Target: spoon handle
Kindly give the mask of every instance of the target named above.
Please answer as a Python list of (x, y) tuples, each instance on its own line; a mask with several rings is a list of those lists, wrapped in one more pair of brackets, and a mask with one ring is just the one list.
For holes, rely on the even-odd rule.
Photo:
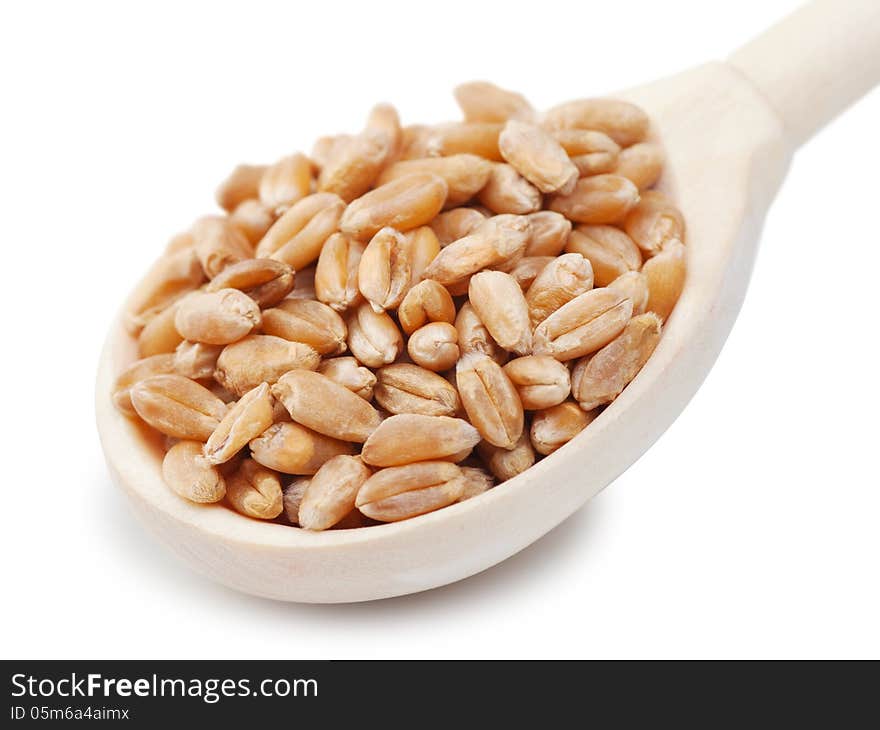
[(880, 0), (812, 0), (731, 55), (728, 61), (754, 83), (778, 113), (796, 146), (803, 144), (829, 121), (880, 83)]

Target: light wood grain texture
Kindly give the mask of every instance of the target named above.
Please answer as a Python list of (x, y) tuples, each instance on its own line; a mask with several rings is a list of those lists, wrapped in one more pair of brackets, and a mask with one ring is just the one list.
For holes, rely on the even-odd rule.
[(793, 144), (802, 144), (831, 119), (874, 87), (880, 77), (880, 2), (876, 0), (814, 0), (730, 56), (729, 63), (752, 81), (779, 115), (786, 127), (786, 133)]
[[(193, 505), (179, 498), (162, 483), (160, 446), (144, 429), (115, 410), (109, 398), (114, 375), (135, 356), (135, 345), (119, 324), (111, 331), (101, 360), (97, 386), (97, 420), (109, 468), (145, 524), (197, 570), (237, 590), (281, 600), (312, 602), (362, 601), (421, 591), (473, 575), (518, 552), (564, 520), (633, 463), (677, 417), (710, 370), (739, 311), (745, 293), (764, 216), (784, 176), (796, 145), (880, 79), (876, 63), (864, 65), (858, 80), (847, 80), (849, 61), (863, 63), (880, 44), (880, 30), (873, 2), (852, 2), (852, 14), (862, 17), (845, 20), (845, 33), (859, 35), (857, 44), (820, 29), (833, 26), (847, 4), (821, 1), (733, 56), (735, 66), (716, 62), (620, 95), (646, 108), (669, 157), (661, 187), (678, 201), (688, 221), (688, 272), (686, 286), (655, 353), (635, 380), (611, 406), (574, 440), (521, 475), (473, 499), (409, 521), (362, 529), (316, 533), (250, 520), (223, 507)], [(835, 68), (827, 69), (809, 59), (819, 40)], [(801, 42), (798, 33), (813, 34)]]

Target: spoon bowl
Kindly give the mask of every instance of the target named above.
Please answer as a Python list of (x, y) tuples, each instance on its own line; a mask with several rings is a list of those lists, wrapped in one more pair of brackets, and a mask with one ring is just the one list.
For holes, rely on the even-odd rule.
[(523, 549), (563, 521), (638, 459), (677, 417), (707, 375), (733, 324), (745, 294), (764, 215), (786, 173), (793, 150), (823, 123), (880, 79), (876, 54), (880, 16), (870, 1), (856, 0), (863, 13), (851, 20), (846, 42), (832, 47), (849, 60), (860, 57), (868, 70), (832, 92), (833, 102), (808, 106), (808, 96), (789, 93), (796, 78), (800, 89), (821, 83), (831, 71), (809, 62), (787, 71), (767, 62), (766, 39), (794, 34), (811, 53), (820, 38), (827, 42), (826, 16), (834, 11), (831, 0), (822, 0), (805, 8), (723, 63), (708, 64), (664, 80), (617, 95), (642, 106), (653, 120), (653, 133), (667, 149), (667, 167), (659, 187), (676, 201), (687, 220), (687, 281), (676, 308), (665, 325), (661, 341), (645, 367), (617, 399), (576, 438), (523, 473), (477, 497), (410, 520), (360, 529), (314, 532), (249, 519), (221, 505), (195, 505), (180, 498), (164, 485), (161, 473), (162, 449), (156, 435), (115, 409), (110, 397), (116, 375), (136, 357), (136, 344), (118, 321), (110, 332), (100, 361), (96, 398), (98, 428), (111, 474), (128, 496), (137, 515), (158, 537), (200, 572), (239, 591), (280, 600), (306, 602), (354, 602), (395, 596), (437, 587), (478, 573)]

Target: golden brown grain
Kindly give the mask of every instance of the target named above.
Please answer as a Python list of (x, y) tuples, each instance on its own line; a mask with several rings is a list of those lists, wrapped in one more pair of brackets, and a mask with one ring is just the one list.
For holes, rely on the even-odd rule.
[(249, 517), (269, 520), (279, 516), (283, 509), (283, 494), (278, 474), (249, 458), (243, 460), (237, 469), (227, 479), (227, 489), (226, 494), (229, 504), (237, 511)]
[(486, 216), (475, 208), (461, 207), (441, 213), (430, 222), (430, 226), (436, 235), (441, 246), (445, 246), (472, 233), (476, 228), (486, 220)]
[(638, 247), (627, 234), (614, 226), (606, 225), (580, 225), (570, 234), (566, 248), (567, 252), (580, 254), (589, 260), (592, 266), (596, 286), (604, 287), (628, 271), (638, 271), (642, 264), (642, 256)]
[(144, 357), (173, 351), (183, 339), (177, 330), (174, 322), (176, 314), (177, 303), (172, 303), (149, 320), (138, 335), (138, 351), (140, 356)]
[(253, 247), (260, 241), (275, 221), (275, 217), (272, 211), (256, 199), (250, 199), (242, 202), (230, 213), (229, 222), (239, 230)]
[(414, 364), (404, 363), (396, 363), (379, 369), (376, 374), (376, 385), (374, 391), (376, 402), (387, 411), (393, 414), (412, 413), (433, 416), (453, 416), (459, 411), (461, 405), (456, 389), (449, 381), (434, 372)]
[(137, 414), (131, 402), (130, 393), (131, 387), (138, 382), (155, 375), (172, 374), (176, 372), (174, 355), (170, 353), (163, 353), (136, 360), (119, 374), (115, 381), (112, 392), (112, 400), (117, 409), (126, 414), (133, 416)]
[(639, 200), (639, 192), (635, 185), (627, 178), (611, 174), (602, 174), (579, 179), (573, 191), (567, 195), (554, 195), (549, 202), (551, 210), (558, 212), (575, 222), (597, 224), (619, 222), (635, 207)]
[(608, 288), (619, 293), (633, 302), (633, 315), (639, 315), (644, 313), (647, 309), (650, 295), (648, 278), (643, 272), (635, 271), (630, 271), (623, 274), (608, 284)]
[(390, 137), (391, 141), (389, 156), (392, 162), (402, 144), (402, 129), (398, 112), (392, 104), (384, 102), (375, 105), (368, 115), (365, 130), (372, 133), (384, 133)]
[(335, 194), (347, 202), (354, 200), (367, 192), (376, 180), (386, 161), (394, 151), (396, 143), (394, 137), (384, 130), (367, 130), (362, 133), (340, 143), (334, 149), (322, 168), (318, 180), (318, 190)]
[(374, 387), (377, 382), (377, 376), (368, 368), (360, 365), (355, 357), (337, 357), (321, 361), (317, 371), (356, 394), (360, 397), (368, 401), (372, 400)]
[(212, 503), (220, 501), (226, 495), (226, 483), (218, 468), (205, 460), (202, 454), (202, 443), (197, 441), (182, 440), (171, 447), (165, 454), (162, 465), (163, 480), (176, 494), (190, 501), (198, 503)]
[(145, 422), (161, 433), (176, 438), (200, 441), (207, 441), (227, 412), (226, 404), (205, 387), (185, 377), (175, 374), (159, 374), (139, 380), (132, 385), (129, 392), (133, 408)]
[(569, 158), (568, 154), (554, 137), (537, 125), (518, 120), (508, 120), (499, 137), (499, 149), (505, 160), (542, 193), (559, 192), (566, 195), (572, 191), (579, 176), (578, 170)]
[(378, 368), (393, 362), (403, 349), (403, 338), (395, 323), (387, 313), (375, 313), (368, 303), (364, 302), (348, 315), (347, 324), (349, 350), (360, 362), (369, 367)]
[(589, 261), (578, 253), (568, 253), (555, 258), (542, 269), (528, 289), (525, 298), (532, 327), (537, 326), (561, 307), (576, 297), (590, 290), (593, 285), (593, 271)]
[(325, 242), (336, 230), (345, 205), (342, 199), (331, 193), (316, 193), (303, 198), (287, 210), (271, 227), (258, 244), (255, 252), (258, 257), (268, 257), (285, 262), (297, 271), (306, 267), (317, 259)]
[(447, 183), (448, 191), (444, 207), (453, 207), (465, 203), (475, 196), (486, 184), (492, 171), (492, 163), (485, 159), (471, 154), (457, 154), (446, 157), (401, 160), (386, 168), (379, 177), (378, 182), (381, 185), (410, 174), (421, 173), (435, 174)]
[(457, 461), (456, 455), (473, 448), (480, 440), (480, 434), (469, 422), (458, 418), (408, 413), (393, 415), (383, 421), (363, 444), (362, 457), (367, 464), (382, 467), (398, 466), (422, 461), (448, 459)]
[(423, 277), (437, 281), (445, 285), (460, 281), (482, 269), (508, 262), (513, 263), (522, 256), (528, 239), (529, 231), (528, 219), (523, 216), (513, 215), (499, 215), (488, 219), (469, 235), (450, 244), (441, 250), (424, 272)]
[(487, 442), (503, 448), (512, 448), (522, 432), (524, 420), (523, 408), (515, 387), (499, 365), (487, 356), (477, 353), (470, 353), (461, 357), (456, 367), (456, 378), (459, 395), (469, 419)]
[(640, 371), (658, 344), (661, 332), (661, 321), (654, 313), (648, 313), (633, 318), (618, 337), (594, 354), (579, 361), (572, 372), (572, 393), (582, 409), (589, 411), (614, 400)]
[(225, 347), (221, 345), (210, 345), (203, 343), (184, 340), (174, 350), (174, 365), (176, 373), (195, 380), (205, 380), (214, 377), (218, 357)]
[(344, 441), (363, 443), (382, 421), (378, 413), (366, 400), (322, 374), (306, 370), (291, 370), (280, 378), (272, 388), (272, 393), (285, 405), (293, 420), (319, 433)]
[(430, 126), (418, 124), (405, 126), (401, 130), (401, 141), (398, 159), (415, 159), (427, 157), (429, 153), (427, 147), (428, 138), (431, 132)]
[(503, 125), (498, 123), (480, 122), (463, 122), (437, 125), (428, 129), (422, 141), (424, 152), (421, 156), (448, 156), (458, 154), (472, 154), (489, 160), (500, 161), (501, 157), (498, 142), (499, 136)]
[(164, 256), (169, 256), (175, 253), (190, 249), (194, 246), (195, 241), (190, 231), (186, 230), (174, 235), (168, 242), (164, 251)]
[(358, 272), (360, 260), (365, 247), (363, 243), (342, 233), (335, 233), (328, 238), (321, 251), (317, 264), (314, 281), (316, 298), (337, 311), (342, 312), (358, 303), (361, 297), (358, 285)]
[(467, 122), (479, 122), (502, 123), (510, 119), (531, 119), (536, 113), (529, 102), (521, 94), (501, 88), (487, 81), (474, 81), (458, 85), (453, 92), (456, 100)]
[(249, 443), (252, 458), (266, 467), (288, 474), (305, 475), (314, 474), (327, 460), (341, 454), (354, 454), (354, 448), (352, 444), (323, 435), (294, 422), (276, 422)]
[(321, 355), (331, 355), (343, 353), (346, 348), (347, 327), (341, 316), (328, 305), (309, 299), (285, 299), (274, 308), (266, 310), (263, 314), (262, 328), (265, 333), (291, 341), (307, 344)]
[(215, 216), (207, 216), (199, 220), (192, 226), (191, 231), (194, 241), (194, 250), (206, 275), (212, 279), (220, 273), (228, 266), (253, 257), (253, 251), (250, 243), (244, 234), (226, 218)]
[(415, 363), (429, 370), (436, 371), (446, 370), (454, 366), (459, 357), (458, 332), (454, 326), (446, 322), (430, 322), (412, 333), (407, 344), (407, 352)]
[(535, 410), (547, 408), (563, 402), (568, 396), (571, 389), (570, 374), (568, 368), (562, 363), (551, 357), (545, 356), (524, 356), (510, 361), (502, 368), (515, 387), (525, 410)]
[(572, 162), (578, 170), (580, 176), (587, 176), (605, 173), (614, 172), (619, 159), (620, 151), (620, 146), (606, 134), (593, 130), (572, 128), (552, 130), (552, 135), (570, 157)]
[(411, 277), (409, 285), (413, 286), (422, 280), (424, 272), (439, 253), (441, 247), (436, 235), (430, 226), (421, 226), (405, 233), (404, 236), (407, 240), (410, 254), (410, 269)]
[(460, 308), (454, 324), (458, 333), (459, 345), (461, 353), (465, 354), (474, 352), (486, 355), (501, 365), (507, 361), (508, 353), (495, 342), (470, 303), (465, 303)]
[(430, 512), (453, 503), (463, 494), (465, 483), (460, 469), (454, 464), (442, 461), (429, 461), (384, 469), (377, 472), (366, 481), (359, 491), (356, 500), (356, 507), (368, 517), (385, 522), (397, 521)]
[(408, 335), (430, 322), (441, 322), (454, 323), (456, 312), (454, 303), (448, 290), (436, 281), (428, 279), (418, 283), (407, 292), (398, 309), (398, 318), (402, 329)]
[(640, 248), (649, 255), (654, 255), (667, 243), (673, 240), (685, 241), (685, 223), (681, 212), (665, 195), (657, 191), (646, 191), (637, 205), (627, 215), (623, 225), (627, 233)]
[(559, 213), (544, 210), (532, 213), (527, 216), (529, 224), (529, 237), (524, 253), (525, 257), (546, 256), (554, 256), (559, 255), (565, 246), (572, 228), (572, 223)]
[(376, 312), (381, 312), (398, 307), (412, 280), (410, 240), (392, 227), (384, 227), (374, 235), (364, 250), (360, 260), (357, 279), (360, 292)]
[(665, 160), (663, 151), (657, 143), (643, 142), (631, 146), (622, 151), (618, 157), (616, 166), (613, 170), (614, 173), (628, 178), (642, 191), (654, 186), (660, 178)]
[(581, 431), (593, 420), (595, 414), (585, 412), (575, 402), (567, 401), (558, 405), (535, 413), (532, 422), (530, 432), (530, 439), (533, 447), (539, 454), (546, 455), (552, 453), (576, 436)]
[(229, 461), (250, 441), (258, 436), (273, 423), (273, 398), (267, 383), (262, 383), (246, 393), (228, 410), (207, 441), (204, 448), (204, 455), (211, 464), (218, 464)]
[(479, 202), (495, 214), (525, 214), (532, 213), (540, 209), (542, 202), (541, 192), (525, 178), (511, 165), (504, 163), (498, 163), (493, 165), (491, 173), (487, 182), (478, 195)]
[(483, 468), (475, 467), (461, 466), (460, 468), (465, 482), (463, 492), (457, 501), (461, 502), (470, 499), (486, 492), (495, 485), (495, 478)]
[(528, 433), (524, 431), (516, 441), (512, 448), (504, 448), (493, 445), (487, 441), (483, 441), (478, 445), (477, 450), (484, 462), (495, 477), (502, 482), (512, 478), (525, 471), (535, 463), (536, 457)]
[(153, 266), (131, 295), (125, 307), (124, 325), (131, 335), (137, 335), (148, 321), (184, 295), (197, 289), (205, 280), (205, 274), (194, 250), (190, 247), (160, 258)]
[(280, 160), (266, 170), (262, 176), (259, 185), (259, 199), (269, 209), (279, 214), (286, 210), (301, 199), (308, 195), (311, 189), (312, 181), (311, 163), (307, 157), (300, 153), (296, 153)]
[(543, 270), (547, 266), (556, 259), (552, 256), (525, 256), (517, 261), (512, 267), (503, 266), (498, 269), (503, 270), (511, 275), (523, 291), (527, 291), (531, 286)]
[(604, 288), (589, 291), (576, 297), (558, 309), (537, 327), (534, 334), (534, 354), (549, 355), (561, 361), (565, 361), (588, 354), (604, 346), (621, 332), (632, 314), (632, 302), (617, 292)]
[(355, 456), (339, 455), (325, 462), (308, 483), (297, 510), (298, 523), (305, 529), (314, 530), (325, 530), (338, 523), (354, 509), (357, 493), (372, 473), (360, 458)]
[(284, 299), (294, 289), (295, 277), (293, 269), (284, 262), (267, 258), (245, 260), (229, 265), (207, 285), (206, 291), (216, 291), (226, 288), (238, 289), (246, 294), (257, 303), (260, 308), (272, 307)]
[(284, 373), (297, 369), (316, 370), (320, 361), (319, 353), (307, 344), (270, 335), (249, 335), (238, 342), (225, 346), (215, 359), (216, 365), (213, 375), (217, 381), (231, 392), (240, 396), (262, 383), (274, 384)]
[(506, 350), (522, 354), (529, 352), (532, 346), (531, 327), (529, 320), (529, 306), (517, 281), (510, 275), (500, 271), (483, 271), (471, 276), (469, 287), (469, 300), (476, 313), (496, 343)]
[(663, 246), (659, 253), (645, 263), (642, 272), (646, 278), (649, 294), (647, 305), (647, 310), (655, 313), (664, 320), (669, 317), (683, 289), (686, 275), (686, 248), (680, 241), (673, 239)]
[(259, 184), (268, 166), (258, 165), (241, 164), (235, 167), (226, 179), (218, 186), (215, 195), (218, 204), (228, 212), (231, 212), (246, 200), (257, 198), (259, 194)]
[(582, 129), (593, 130), (605, 133), (621, 146), (626, 147), (643, 140), (648, 132), (650, 122), (645, 112), (633, 104), (619, 100), (604, 99), (584, 99), (567, 102), (554, 107), (544, 114), (544, 125), (551, 129)]
[(320, 173), (321, 170), (333, 161), (334, 156), (340, 152), (348, 143), (354, 135), (345, 134), (322, 136), (315, 140), (310, 153), (310, 158), (313, 164), (314, 171)]
[(415, 173), (396, 179), (369, 192), (350, 203), (339, 221), (341, 231), (361, 240), (368, 240), (384, 227), (389, 226), (400, 231), (406, 231), (428, 223), (439, 213), (445, 203), (448, 187), (442, 177), (428, 173)]
[(175, 326), (180, 335), (186, 339), (216, 345), (232, 343), (242, 338), (261, 324), (261, 315), (259, 306), (242, 291), (227, 288), (212, 292), (194, 292), (181, 301), (177, 308), (175, 316)]

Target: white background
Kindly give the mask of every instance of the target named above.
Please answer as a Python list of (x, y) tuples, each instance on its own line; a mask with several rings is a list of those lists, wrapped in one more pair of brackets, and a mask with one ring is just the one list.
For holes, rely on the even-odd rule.
[(374, 101), (395, 101), (406, 122), (454, 117), (450, 89), (473, 76), (522, 90), (539, 106), (635, 84), (725, 54), (797, 5), (793, 0), (718, 3), (678, 0), (399, 3), (373, 2), (183, 3), (9, 2), (0, 9), (2, 325), (2, 581), (0, 652), (4, 657), (340, 658), (345, 657), (877, 657), (880, 653), (880, 523), (878, 330), (880, 94), (875, 93), (823, 132), (800, 153), (768, 219), (753, 282), (740, 318), (710, 378), (671, 429), (636, 465), (584, 509), (534, 546), (483, 575), (425, 594), (362, 605), (322, 606), (284, 605), (233, 593), (190, 572), (136, 524), (105, 470), (93, 422), (93, 378), (103, 336), (123, 296), (171, 235), (211, 208), (213, 187), (239, 161), (268, 161), (310, 143), (321, 132), (357, 129)]

